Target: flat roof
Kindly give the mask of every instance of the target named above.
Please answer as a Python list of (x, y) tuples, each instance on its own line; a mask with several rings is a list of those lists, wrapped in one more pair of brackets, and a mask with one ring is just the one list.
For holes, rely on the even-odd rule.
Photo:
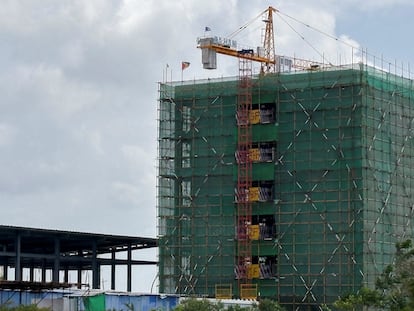
[(72, 253), (81, 251), (86, 252), (92, 252), (92, 243), (96, 243), (96, 250), (98, 254), (126, 251), (130, 244), (132, 250), (136, 250), (157, 247), (157, 238), (152, 238), (118, 235), (77, 232), (45, 229), (0, 225), (0, 257), (2, 248), (8, 248), (14, 245), (16, 234), (23, 238), (21, 242), (21, 249), (33, 253), (54, 253), (54, 243), (49, 243), (57, 238), (60, 242), (60, 253), (69, 255)]
[[(82, 271), (87, 270), (92, 271), (92, 288), (100, 288), (100, 266), (111, 266), (111, 288), (115, 290), (115, 265), (127, 265), (127, 290), (131, 291), (132, 265), (157, 265), (157, 261), (132, 259), (132, 251), (157, 247), (157, 239), (153, 238), (106, 234), (88, 233), (12, 226), (0, 225), (0, 264), (3, 268), (3, 278), (0, 282), (0, 288), (38, 289), (55, 288), (67, 286), (69, 271), (73, 270), (77, 271), (78, 278), (77, 287), (81, 286)], [(40, 283), (36, 281), (33, 273), (34, 269), (40, 269), (42, 274)], [(13, 280), (8, 279), (7, 267), (15, 268)], [(30, 269), (29, 280), (24, 280), (23, 273), (24, 268)], [(52, 270), (52, 281), (48, 282), (46, 275), (46, 269)], [(119, 258), (115, 255), (120, 252), (126, 252), (128, 256), (119, 256)], [(64, 282), (61, 283), (59, 272), (64, 272)]]

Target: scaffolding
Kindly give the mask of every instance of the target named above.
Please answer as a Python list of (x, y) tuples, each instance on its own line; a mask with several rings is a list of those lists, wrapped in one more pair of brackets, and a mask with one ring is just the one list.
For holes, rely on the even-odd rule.
[[(159, 164), (158, 195), (160, 292), (211, 297), (241, 297), (245, 289), (253, 298), (255, 287), (260, 297), (275, 298), (289, 308), (307, 310), (331, 303), (340, 295), (356, 291), (363, 285), (373, 287), (376, 278), (393, 259), (396, 242), (413, 237), (414, 189), (413, 95), (414, 91), (412, 80), (362, 63), (326, 69), (257, 76), (251, 78), (251, 105), (247, 116), (240, 112), (240, 82), (235, 78), (160, 84), (159, 109)], [(251, 139), (246, 149), (241, 137), (240, 124), (246, 124)], [(249, 178), (242, 178), (243, 174), (252, 174)]]

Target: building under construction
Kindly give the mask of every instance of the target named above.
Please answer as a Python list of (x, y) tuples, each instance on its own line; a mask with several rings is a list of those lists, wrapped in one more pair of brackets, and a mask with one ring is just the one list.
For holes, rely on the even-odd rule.
[(246, 77), (250, 74), (249, 68), (242, 77), (182, 82), (161, 83), (159, 97), (159, 174), (158, 181), (159, 267), (160, 292), (165, 293), (224, 298), (248, 298), (265, 297), (274, 298), (289, 308), (311, 310), (325, 303), (330, 304), (341, 295), (356, 291), (364, 285), (373, 286), (376, 278), (393, 259), (396, 243), (413, 236), (414, 188), (414, 95), (413, 80), (360, 63), (355, 65), (333, 67)]

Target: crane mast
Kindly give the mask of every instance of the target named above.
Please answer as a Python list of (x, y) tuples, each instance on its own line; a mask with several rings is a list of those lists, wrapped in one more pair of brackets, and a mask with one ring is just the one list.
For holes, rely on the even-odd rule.
[[(268, 18), (264, 21), (266, 24), (265, 33), (263, 45), (264, 51), (264, 56), (267, 61), (262, 63), (262, 67), (261, 71), (267, 73), (274, 72), (276, 71), (275, 52), (274, 32), (273, 25), (273, 12), (277, 10), (270, 6), (267, 10)], [(273, 62), (269, 61), (273, 59)]]

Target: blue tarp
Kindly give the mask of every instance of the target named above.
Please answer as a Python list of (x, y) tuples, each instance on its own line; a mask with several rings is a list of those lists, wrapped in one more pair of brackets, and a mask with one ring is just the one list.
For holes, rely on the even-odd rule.
[(154, 310), (162, 310), (168, 311), (173, 309), (178, 303), (178, 297), (170, 296), (150, 295), (132, 296), (120, 295), (106, 294), (106, 309), (109, 310), (139, 311)]

